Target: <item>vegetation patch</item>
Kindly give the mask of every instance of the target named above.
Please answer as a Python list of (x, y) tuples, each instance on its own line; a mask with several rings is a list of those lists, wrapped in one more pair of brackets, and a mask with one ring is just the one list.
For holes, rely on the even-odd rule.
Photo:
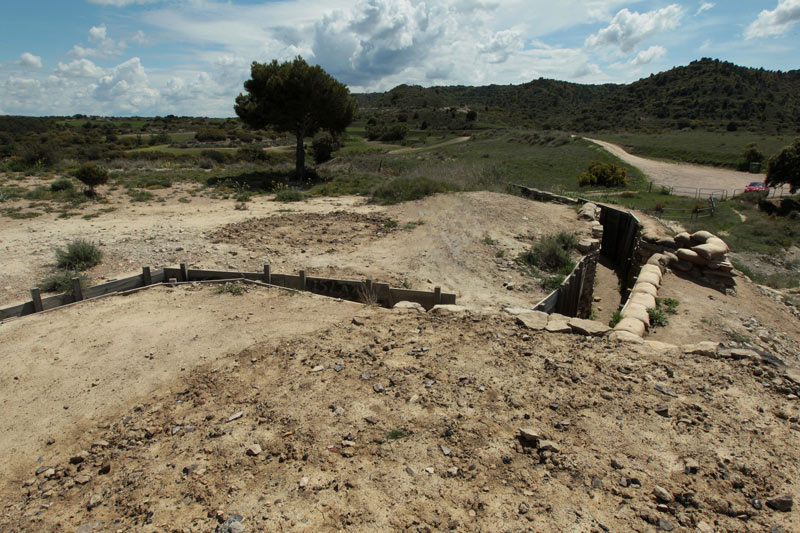
[(453, 189), (446, 184), (421, 176), (419, 177), (405, 177), (397, 178), (386, 183), (379, 185), (372, 194), (373, 201), (381, 204), (388, 205), (417, 200), (439, 193), (448, 192)]
[(91, 242), (81, 239), (76, 239), (68, 244), (66, 248), (60, 248), (55, 251), (56, 264), (59, 268), (68, 270), (79, 271), (85, 270), (94, 266), (100, 263), (102, 259), (102, 252)]
[(73, 271), (66, 270), (46, 277), (40, 282), (39, 287), (43, 292), (58, 293), (65, 293), (69, 295), (74, 295), (74, 288), (72, 279), (76, 277), (80, 278), (80, 285), (82, 289), (85, 289), (88, 283), (88, 278), (85, 274)]

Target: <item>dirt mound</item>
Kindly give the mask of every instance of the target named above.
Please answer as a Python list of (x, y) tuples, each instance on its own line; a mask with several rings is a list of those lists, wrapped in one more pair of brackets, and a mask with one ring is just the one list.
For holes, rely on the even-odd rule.
[[(795, 484), (800, 460), (794, 452), (798, 417), (797, 403), (787, 404), (786, 393), (797, 393), (797, 384), (766, 363), (688, 355), (666, 345), (621, 346), (583, 336), (531, 333), (504, 316), (407, 314), (364, 307), (357, 321), (346, 320), (288, 340), (260, 342), (235, 355), (179, 376), (159, 393), (88, 430), (60, 436), (41, 450), (42, 460), (3, 491), (3, 530), (59, 530), (214, 531), (223, 520), (242, 523), (252, 531), (391, 530), (560, 530), (567, 526), (576, 531), (651, 531), (654, 524), (665, 530), (769, 530), (777, 525), (793, 531), (794, 515), (771, 510), (765, 504), (778, 496), (800, 497)], [(520, 427), (538, 434), (538, 442), (518, 439)]]
[(386, 236), (395, 230), (397, 223), (384, 214), (366, 214), (337, 210), (327, 213), (289, 213), (250, 219), (226, 225), (210, 234), (209, 238), (215, 243), (237, 244), (248, 250), (282, 255), (312, 248), (316, 251), (334, 250), (353, 249)]

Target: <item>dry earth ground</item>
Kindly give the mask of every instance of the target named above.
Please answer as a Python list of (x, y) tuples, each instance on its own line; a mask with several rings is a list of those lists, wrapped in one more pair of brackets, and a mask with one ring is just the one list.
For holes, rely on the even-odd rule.
[[(111, 194), (116, 211), (93, 219), (56, 220), (53, 214), (22, 221), (4, 219), (0, 231), (7, 300), (19, 300), (51, 266), (53, 248), (79, 236), (102, 242), (107, 259), (90, 274), (111, 279), (138, 272), (142, 264), (157, 266), (187, 260), (192, 266), (258, 270), (267, 262), (280, 272), (309, 267), (312, 274), (363, 277), (455, 292), (476, 314), (451, 316), (405, 314), (307, 295), (255, 288), (242, 297), (217, 294), (206, 285), (154, 288), (126, 297), (115, 296), (0, 324), (0, 424), (3, 428), (2, 529), (13, 531), (179, 531), (214, 530), (219, 520), (238, 512), (253, 531), (412, 530), (654, 531), (656, 525), (689, 531), (702, 522), (719, 531), (798, 530), (794, 511), (786, 515), (762, 507), (765, 499), (785, 493), (796, 497), (798, 410), (794, 382), (763, 364), (690, 356), (660, 343), (626, 346), (569, 335), (547, 335), (525, 331), (498, 310), (505, 305), (530, 306), (544, 294), (508, 260), (526, 248), (538, 233), (587, 230), (570, 209), (492, 193), (452, 194), (384, 209), (355, 198), (319, 199), (289, 206), (257, 198), (246, 211), (233, 210), (233, 202), (194, 197), (189, 205), (177, 201), (181, 190), (160, 192), (167, 201), (138, 206)], [(667, 274), (661, 294), (681, 300), (678, 315), (649, 338), (674, 343), (749, 337), (795, 365), (800, 337), (797, 320), (743, 280), (736, 295), (727, 296)], [(514, 440), (519, 427), (537, 426), (559, 449), (539, 454)], [(658, 508), (652, 492), (657, 483), (680, 498)], [(683, 474), (685, 457), (698, 461), (698, 474)]]

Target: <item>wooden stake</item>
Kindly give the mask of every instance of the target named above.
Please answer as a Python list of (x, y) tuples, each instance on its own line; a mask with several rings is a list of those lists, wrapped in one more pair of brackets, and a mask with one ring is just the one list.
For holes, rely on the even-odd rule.
[(265, 283), (270, 284), (271, 284), (271, 267), (269, 264), (265, 264), (264, 267), (264, 279)]
[(306, 270), (304, 269), (299, 271), (300, 280), (301, 290), (306, 290)]
[(181, 277), (181, 281), (186, 282), (190, 281), (189, 280), (188, 268), (186, 263), (181, 263), (180, 265)]
[(440, 287), (435, 287), (434, 290), (434, 304), (436, 305), (440, 305), (442, 300), (441, 289)]
[(152, 279), (149, 265), (142, 268), (143, 286), (147, 286), (152, 283)]
[(32, 288), (30, 291), (34, 308), (34, 312), (41, 312), (43, 309), (42, 301), (39, 288)]
[(81, 281), (79, 277), (72, 278), (73, 293), (74, 301), (82, 301), (83, 299), (82, 289), (81, 285)]

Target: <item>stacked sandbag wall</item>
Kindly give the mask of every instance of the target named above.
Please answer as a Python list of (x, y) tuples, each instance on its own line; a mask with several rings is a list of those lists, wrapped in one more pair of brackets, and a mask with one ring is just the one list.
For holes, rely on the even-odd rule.
[(622, 319), (615, 325), (614, 330), (618, 336), (628, 335), (643, 336), (650, 324), (649, 309), (656, 309), (656, 299), (663, 275), (663, 267), (657, 264), (647, 264), (642, 266), (634, 284), (627, 302), (621, 312)]
[(725, 290), (735, 287), (736, 274), (727, 256), (729, 248), (723, 240), (707, 231), (699, 231), (692, 234), (685, 232), (677, 234), (674, 238), (662, 237), (646, 232), (642, 234), (637, 247), (635, 257), (642, 263), (658, 263), (684, 275), (696, 279), (721, 290)]

